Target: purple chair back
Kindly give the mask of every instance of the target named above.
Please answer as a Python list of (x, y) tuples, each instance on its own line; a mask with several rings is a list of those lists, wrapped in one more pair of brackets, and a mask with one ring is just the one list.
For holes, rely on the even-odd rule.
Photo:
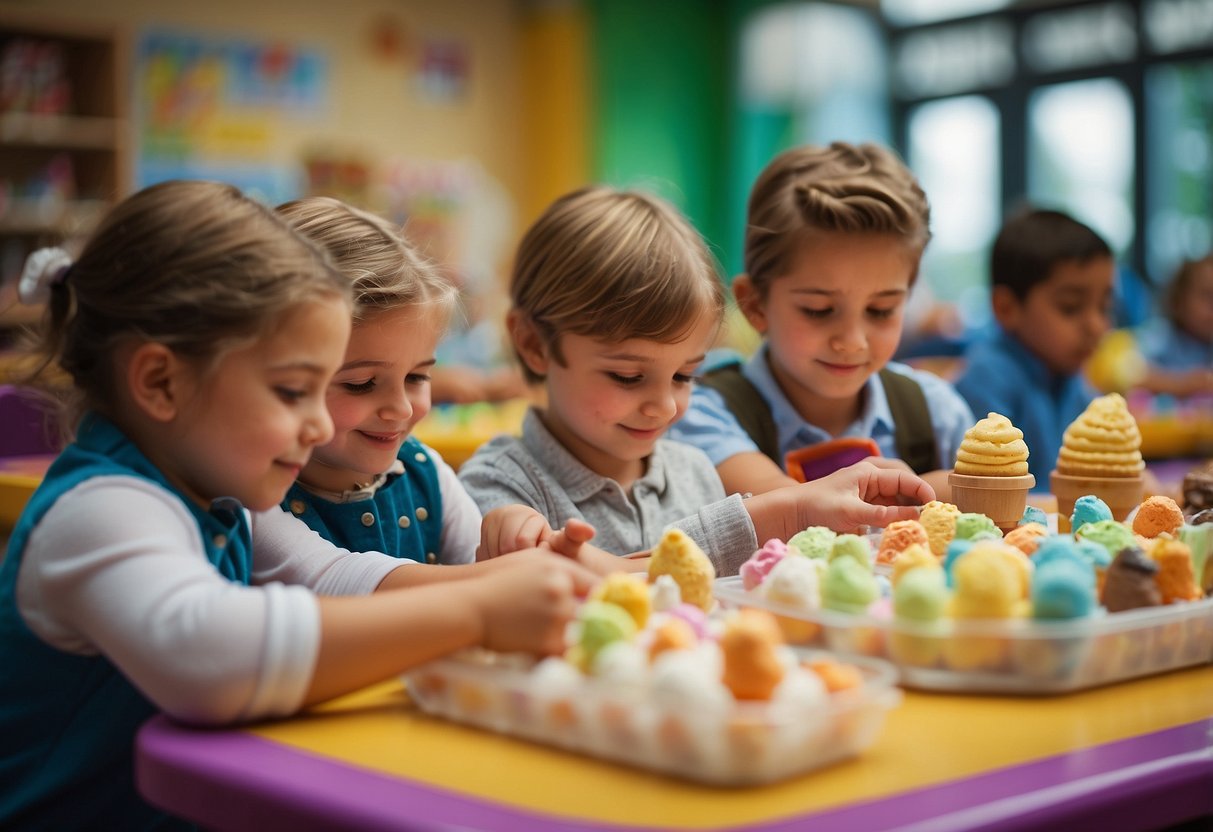
[(31, 391), (12, 385), (0, 385), (0, 456), (51, 454), (57, 453), (60, 449), (58, 430), (53, 418)]

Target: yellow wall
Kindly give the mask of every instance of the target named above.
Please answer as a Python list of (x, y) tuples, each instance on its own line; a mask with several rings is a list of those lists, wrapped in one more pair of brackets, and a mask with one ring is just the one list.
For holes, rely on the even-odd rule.
[(587, 13), (579, 2), (536, 4), (526, 17), (523, 28), (523, 54), (522, 77), (525, 90), (522, 129), (529, 160), (530, 177), (521, 207), (523, 223), (531, 222), (555, 197), (586, 183), (590, 172), (589, 143), (590, 119), (588, 98), (589, 44)]
[[(521, 3), (516, 0), (429, 0), (208, 0), (204, 3), (176, 3), (159, 0), (41, 0), (32, 3), (0, 0), (1, 6), (69, 21), (94, 21), (122, 26), (130, 34), (132, 45), (142, 28), (153, 26), (186, 33), (285, 42), (326, 52), (330, 62), (332, 104), (322, 119), (302, 120), (274, 137), (273, 152), (279, 159), (298, 159), (308, 150), (322, 146), (344, 154), (360, 154), (374, 165), (386, 159), (455, 160), (474, 158), (508, 191), (516, 206), (524, 202), (528, 179), (522, 138)], [(429, 101), (417, 90), (404, 61), (386, 62), (375, 55), (369, 43), (375, 20), (382, 15), (394, 16), (411, 37), (435, 36), (464, 42), (470, 54), (470, 76), (465, 97), (451, 102)]]

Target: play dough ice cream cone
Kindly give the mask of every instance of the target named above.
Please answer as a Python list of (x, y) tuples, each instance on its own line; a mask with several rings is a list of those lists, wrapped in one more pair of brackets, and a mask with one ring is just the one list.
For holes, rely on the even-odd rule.
[(961, 512), (986, 514), (1004, 533), (1016, 527), (1024, 512), (1028, 492), (1035, 483), (1035, 479), (1028, 471), (1027, 461), (1029, 454), (1022, 432), (1001, 414), (991, 412), (967, 431), (957, 453), (957, 459), (949, 480), (952, 490), (952, 501)]
[(1088, 494), (1097, 496), (1105, 502), (1116, 520), (1124, 520), (1132, 509), (1142, 502), (1144, 463), (1140, 452), (1141, 440), (1139, 429), (1122, 396), (1112, 393), (1095, 399), (1078, 418), (1066, 428), (1055, 468), (1050, 477), (1051, 489), (1057, 498), (1059, 531), (1069, 531), (1070, 517), (1077, 499)]

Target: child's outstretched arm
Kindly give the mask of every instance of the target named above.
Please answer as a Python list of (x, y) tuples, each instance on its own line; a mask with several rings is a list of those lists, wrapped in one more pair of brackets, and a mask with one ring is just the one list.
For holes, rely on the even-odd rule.
[(395, 675), (424, 662), (476, 644), (504, 652), (559, 653), (563, 648), (564, 628), (574, 614), (576, 601), (590, 590), (598, 577), (572, 560), (546, 551), (531, 550), (496, 559), (470, 579), (400, 591), (379, 591), (369, 596), (320, 598), (321, 628), (319, 655), (303, 704), (313, 704)]
[(647, 570), (647, 561), (637, 559), (642, 553), (624, 557), (620, 557), (594, 546), (589, 543), (595, 532), (593, 526), (581, 520), (571, 519), (563, 529), (556, 531), (545, 543), (543, 547), (577, 561), (598, 575), (607, 575), (617, 572), (638, 572)]
[(909, 471), (895, 467), (880, 466), (864, 460), (820, 479), (754, 496), (745, 501), (759, 541), (775, 538), (786, 540), (810, 525), (824, 525), (839, 531), (852, 531), (864, 526), (885, 526), (894, 521), (917, 518), (920, 504), (936, 499), (931, 486)]

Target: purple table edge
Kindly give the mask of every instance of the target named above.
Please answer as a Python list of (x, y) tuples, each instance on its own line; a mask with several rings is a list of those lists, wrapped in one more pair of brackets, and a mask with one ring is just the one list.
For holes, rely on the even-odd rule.
[[(638, 827), (545, 814), (361, 768), (236, 730), (207, 731), (182, 727), (159, 715), (142, 727), (137, 738), (136, 783), (148, 801), (214, 829), (379, 830), (483, 829), (552, 832), (559, 830), (630, 830)], [(781, 832), (801, 827), (811, 818), (813, 830), (895, 829), (940, 831), (978, 829), (1001, 832), (1109, 824), (1116, 828), (1149, 828), (1213, 814), (1213, 718), (861, 803), (745, 826), (763, 832)], [(181, 771), (189, 770), (189, 782), (182, 782)]]

